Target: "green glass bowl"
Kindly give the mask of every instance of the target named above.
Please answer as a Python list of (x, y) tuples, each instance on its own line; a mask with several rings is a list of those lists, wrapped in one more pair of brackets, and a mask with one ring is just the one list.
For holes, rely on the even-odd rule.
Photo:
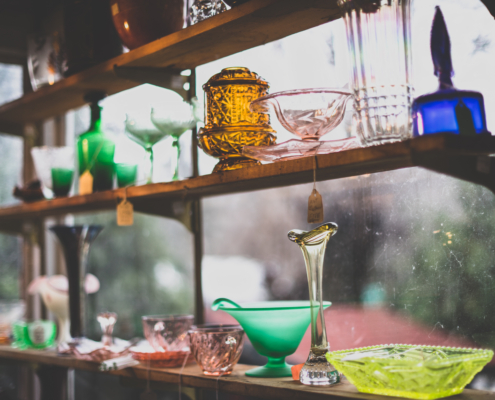
[(461, 393), (465, 387), (474, 377), (493, 358), (493, 352), (489, 350), (426, 346), (402, 345), (382, 345), (355, 349), (338, 351), (327, 353), (326, 357), (335, 367), (338, 371), (344, 374), (351, 383), (355, 385), (360, 392), (418, 399), (436, 399)]
[(31, 348), (38, 349), (42, 349), (54, 346), (56, 334), (56, 326), (53, 321), (40, 320), (29, 323), (22, 321), (13, 322), (12, 331), (15, 340), (11, 347), (22, 349), (22, 350)]
[[(285, 357), (295, 352), (299, 345), (311, 321), (310, 301), (274, 301), (243, 303), (238, 309), (235, 304), (227, 299), (216, 299), (212, 306), (213, 311), (219, 309), (228, 313), (236, 319), (243, 328), (250, 341), (258, 353), (268, 358), (267, 365), (247, 371), (245, 375), (259, 377), (283, 377), (292, 376), (290, 367), (285, 361)], [(324, 302), (323, 307), (326, 308), (330, 306), (331, 302)], [(319, 307), (314, 307), (316, 313)]]

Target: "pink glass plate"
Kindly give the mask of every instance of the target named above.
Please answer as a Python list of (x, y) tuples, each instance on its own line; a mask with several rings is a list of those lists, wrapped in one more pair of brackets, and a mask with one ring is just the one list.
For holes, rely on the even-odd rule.
[(164, 368), (181, 367), (186, 357), (188, 357), (187, 363), (194, 363), (194, 357), (192, 357), (189, 350), (172, 351), (162, 352), (146, 352), (131, 350), (132, 357), (143, 365), (153, 367), (160, 368)]
[(309, 140), (303, 141), (295, 139), (271, 146), (244, 146), (242, 152), (244, 156), (261, 161), (268, 162), (272, 162), (295, 159), (306, 157), (319, 155), (357, 148), (360, 148), (361, 146), (354, 136), (346, 139), (327, 141), (323, 141)]

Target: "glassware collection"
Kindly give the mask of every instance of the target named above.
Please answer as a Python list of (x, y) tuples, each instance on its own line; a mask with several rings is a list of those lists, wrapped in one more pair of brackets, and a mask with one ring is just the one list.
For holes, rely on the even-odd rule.
[[(288, 90), (269, 95), (269, 83), (259, 75), (244, 67), (229, 67), (211, 77), (203, 86), (205, 97), (204, 127), (197, 134), (199, 147), (207, 154), (220, 160), (212, 172), (221, 172), (273, 162), (314, 156), (407, 139), (425, 134), (450, 133), (465, 135), (488, 134), (482, 93), (454, 89), (451, 78), (453, 74), (449, 37), (442, 13), (437, 7), (431, 31), (431, 51), (436, 74), (440, 83), (439, 91), (413, 99), (411, 68), (410, 0), (393, 0), (386, 2), (339, 0), (345, 23), (351, 65), (350, 88), (320, 88)], [(114, 163), (115, 143), (102, 129), (100, 100), (106, 96), (101, 92), (92, 92), (85, 96), (91, 110), (90, 128), (77, 139), (77, 162), (70, 147), (51, 147), (32, 148), (32, 155), (45, 198), (69, 196), (74, 176), (74, 162), (78, 164), (79, 194), (113, 189), (114, 185), (120, 188), (138, 184), (138, 166), (130, 162)], [(184, 101), (166, 102), (149, 110), (137, 109), (129, 110), (126, 115), (125, 132), (129, 138), (144, 148), (146, 154), (145, 183), (153, 183), (154, 145), (165, 138), (172, 137), (172, 180), (179, 180), (180, 136), (203, 120), (198, 115), (198, 102), (194, 99), (191, 103)], [(352, 98), (354, 107), (352, 133), (342, 139), (322, 140), (343, 121), (347, 104)], [(225, 6), (222, 1), (198, 1), (191, 8), (197, 15), (212, 16)], [(276, 133), (270, 125), (270, 115), (273, 111), (283, 128), (300, 138), (276, 144)], [(128, 13), (136, 8), (135, 3), (113, 0), (114, 22), (119, 14)], [(148, 1), (146, 12), (159, 6)], [(173, 5), (178, 16), (180, 7), (178, 3)], [(183, 20), (177, 17), (177, 28)]]
[[(305, 262), (309, 291), (309, 301), (269, 301), (238, 304), (226, 298), (216, 299), (210, 308), (226, 312), (241, 325), (195, 325), (192, 315), (154, 315), (141, 317), (145, 340), (137, 344), (111, 336), (118, 316), (111, 312), (99, 313), (97, 319), (103, 331), (100, 343), (86, 339), (84, 330), (86, 294), (98, 292), (99, 280), (86, 272), (90, 247), (103, 228), (97, 225), (72, 226), (58, 225), (50, 228), (62, 245), (68, 276), (39, 277), (29, 285), (29, 294), (39, 293), (46, 306), (57, 317), (58, 333), (57, 343), (55, 323), (48, 321), (23, 322), (24, 303), (0, 301), (0, 343), (7, 343), (13, 334), (13, 346), (22, 349), (58, 346), (58, 352), (98, 362), (128, 354), (141, 363), (157, 368), (182, 366), (194, 359), (204, 375), (222, 376), (231, 374), (243, 351), (244, 332), (257, 352), (268, 359), (266, 365), (248, 370), (246, 376), (276, 378), (293, 376), (285, 358), (296, 351), (309, 326), (312, 345), (307, 360), (298, 375), (301, 385), (330, 386), (341, 382), (342, 374), (362, 392), (422, 399), (434, 399), (459, 393), (492, 358), (492, 351), (422, 346), (390, 345), (331, 352), (326, 333), (324, 310), (332, 305), (322, 297), (323, 262), (328, 241), (338, 230), (336, 223), (325, 223), (309, 231), (291, 230), (287, 237), (300, 247)], [(431, 54), (440, 85), (438, 91), (413, 99), (411, 68), (410, 0), (372, 1), (338, 0), (345, 22), (351, 66), (351, 88), (322, 88), (290, 90), (269, 94), (269, 82), (245, 67), (226, 68), (211, 77), (203, 87), (205, 94), (205, 126), (198, 131), (198, 143), (205, 153), (220, 160), (212, 172), (223, 172), (259, 165), (263, 162), (276, 162), (404, 140), (425, 134), (448, 133), (463, 135), (488, 134), (482, 94), (477, 92), (456, 90), (452, 83), (453, 70), (450, 52), (450, 40), (442, 13), (437, 7), (431, 31)], [(115, 179), (119, 188), (137, 184), (137, 164), (114, 162), (115, 142), (102, 130), (100, 101), (106, 94), (94, 91), (85, 97), (91, 108), (91, 127), (77, 139), (77, 161), (72, 147), (32, 148), (34, 164), (46, 198), (69, 196), (76, 164), (79, 177), (79, 193), (113, 189)], [(126, 114), (125, 131), (129, 138), (143, 147), (147, 155), (146, 182), (153, 183), (153, 145), (166, 138), (172, 137), (172, 180), (179, 180), (180, 136), (197, 125), (197, 101), (163, 104), (146, 112), (131, 110)], [(134, 16), (135, 1), (112, 0), (113, 20), (124, 43), (132, 49), (181, 28), (185, 24), (182, 1), (171, 2), (174, 13), (163, 27), (143, 25), (153, 6)], [(191, 22), (196, 23), (224, 11), (227, 6), (220, 0), (196, 0), (189, 11)], [(343, 121), (347, 103), (352, 99), (354, 108), (352, 130), (354, 135), (343, 139), (321, 140)], [(300, 138), (278, 144), (270, 122), (270, 112), (274, 112), (282, 127)], [(235, 6), (245, 1), (229, 0), (228, 5)], [(132, 20), (132, 30), (124, 26)]]

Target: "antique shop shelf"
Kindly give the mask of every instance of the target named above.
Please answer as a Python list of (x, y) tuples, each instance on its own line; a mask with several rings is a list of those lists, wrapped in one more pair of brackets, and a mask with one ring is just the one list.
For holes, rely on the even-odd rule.
[[(168, 68), (175, 73), (201, 65), (238, 52), (261, 45), (316, 26), (341, 17), (336, 0), (252, 0), (221, 14), (128, 52), (101, 64), (62, 80), (0, 107), (0, 131), (5, 133), (22, 134), (22, 126), (27, 122), (35, 122), (59, 115), (71, 109), (84, 105), (83, 95), (92, 90), (104, 91), (109, 95), (131, 88), (139, 83), (116, 76), (113, 67), (143, 67)], [(182, 81), (172, 79), (165, 71), (162, 84), (180, 90), (182, 86)], [(154, 77), (151, 82), (157, 84), (156, 71), (144, 74)]]
[[(316, 157), (317, 180), (322, 181), (409, 167), (418, 166), (426, 168), (485, 186), (491, 190), (495, 190), (495, 167), (489, 154), (495, 153), (495, 137), (486, 136), (465, 137), (447, 134), (420, 137), (401, 142), (350, 150)], [(155, 215), (173, 217), (184, 213), (183, 205), (189, 201), (203, 197), (301, 184), (313, 181), (314, 157), (298, 159), (231, 171), (221, 172), (173, 182), (158, 183), (127, 188), (126, 197), (133, 203), (135, 211)], [(89, 195), (47, 200), (0, 208), (0, 230), (20, 232), (24, 221), (70, 213), (93, 212), (113, 209), (125, 197), (125, 188), (110, 191), (100, 192)]]
[[(355, 387), (347, 382), (330, 388), (305, 386), (288, 378), (254, 378), (246, 376), (243, 372), (254, 367), (246, 365), (237, 365), (233, 375), (226, 377), (221, 377), (218, 381), (218, 389), (223, 392), (268, 399), (314, 400), (323, 399), (354, 399), (383, 400), (390, 399), (389, 397), (359, 393)], [(58, 357), (54, 351), (46, 351), (28, 350), (22, 351), (5, 346), (0, 346), (0, 359), (43, 365), (64, 367), (115, 375), (122, 377), (123, 382), (137, 380), (146, 380), (148, 376), (147, 368), (139, 366), (118, 371), (106, 372), (98, 372), (98, 364), (93, 362), (80, 360), (72, 357)], [(186, 366), (180, 378), (182, 386), (215, 391), (217, 387), (217, 378), (204, 376), (200, 371), (199, 367), (195, 365)], [(180, 368), (172, 368), (166, 369), (150, 368), (149, 381), (158, 382), (162, 385), (166, 384), (178, 385)], [(495, 399), (495, 393), (467, 389), (461, 394), (454, 397), (458, 400), (473, 400), (482, 399), (491, 400)]]

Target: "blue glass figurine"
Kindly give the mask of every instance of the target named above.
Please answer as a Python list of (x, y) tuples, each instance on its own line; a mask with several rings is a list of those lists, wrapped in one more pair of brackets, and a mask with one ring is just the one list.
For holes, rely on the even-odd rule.
[(431, 53), (434, 66), (434, 73), (439, 79), (439, 88), (436, 92), (424, 95), (415, 99), (412, 109), (413, 123), (413, 136), (419, 136), (424, 134), (451, 133), (462, 135), (491, 134), (487, 131), (483, 97), (480, 92), (458, 90), (454, 88), (451, 78), (454, 74), (451, 57), (450, 41), (446, 25), (440, 9), (437, 5), (431, 31)]

